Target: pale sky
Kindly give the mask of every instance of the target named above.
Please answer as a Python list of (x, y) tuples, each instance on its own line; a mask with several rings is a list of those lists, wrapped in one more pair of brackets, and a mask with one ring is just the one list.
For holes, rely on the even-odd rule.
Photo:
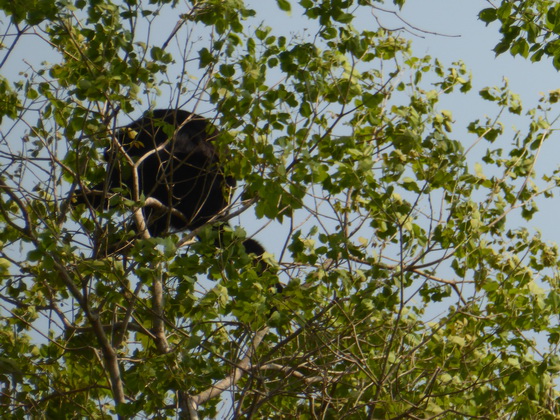
[[(559, 75), (546, 56), (542, 62), (534, 63), (522, 58), (513, 58), (507, 53), (496, 58), (492, 50), (499, 38), (498, 25), (485, 26), (477, 17), (478, 12), (490, 4), (484, 0), (409, 0), (399, 15), (408, 24), (412, 33), (402, 32), (405, 37), (412, 39), (415, 54), (419, 56), (427, 54), (439, 58), (445, 65), (462, 59), (473, 74), (473, 89), (467, 95), (456, 93), (440, 103), (440, 109), (448, 109), (452, 111), (455, 121), (453, 136), (461, 141), (466, 136), (464, 128), (469, 122), (495, 110), (491, 104), (482, 100), (477, 93), (482, 87), (500, 85), (504, 76), (509, 79), (510, 88), (521, 95), (525, 110), (536, 105), (541, 92), (558, 89)], [(294, 35), (302, 32), (313, 24), (301, 17), (296, 2), (292, 2), (293, 12), (290, 16), (279, 10), (273, 0), (253, 0), (248, 2), (258, 12), (255, 22), (272, 26), (277, 34)], [(8, 78), (27, 68), (27, 63), (36, 65), (44, 61), (56, 61), (56, 57), (36, 38), (26, 35), (11, 54), (7, 63), (2, 70), (2, 75)], [(560, 228), (556, 222), (556, 209), (560, 204), (559, 199), (555, 198), (539, 205), (541, 211), (528, 226), (540, 229), (547, 240), (560, 240)], [(537, 171), (557, 167), (560, 149), (560, 139), (558, 134), (553, 134), (540, 156)], [(167, 23), (161, 31), (152, 31), (151, 40), (160, 45), (169, 35), (177, 20), (177, 11), (161, 18)], [(388, 28), (393, 29), (407, 26), (393, 14), (377, 10), (376, 14), (381, 24)], [(372, 15), (365, 13), (355, 22), (355, 26), (375, 28), (377, 23)], [(516, 126), (524, 130), (530, 120), (525, 116), (503, 120), (507, 127)], [(254, 215), (248, 214), (243, 217), (243, 224), (254, 222)], [(397, 10), (389, 1), (386, 5), (379, 4), (380, 9)], [(161, 106), (165, 106), (168, 96), (164, 93), (158, 100)], [(185, 7), (180, 5), (178, 11), (183, 12)], [(249, 232), (255, 230), (248, 227)], [(309, 34), (315, 33), (310, 29)]]

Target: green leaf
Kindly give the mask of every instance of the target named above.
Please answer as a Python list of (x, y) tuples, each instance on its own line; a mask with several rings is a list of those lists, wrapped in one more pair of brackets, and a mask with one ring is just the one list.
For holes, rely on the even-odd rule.
[(487, 8), (478, 13), (479, 19), (488, 24), (496, 20), (497, 18), (497, 13), (495, 8)]
[(363, 94), (362, 99), (362, 103), (368, 108), (375, 108), (383, 101), (384, 97), (382, 94), (371, 94), (367, 92)]
[(282, 10), (287, 12), (291, 12), (291, 5), (289, 1), (290, 0), (276, 0), (279, 8)]

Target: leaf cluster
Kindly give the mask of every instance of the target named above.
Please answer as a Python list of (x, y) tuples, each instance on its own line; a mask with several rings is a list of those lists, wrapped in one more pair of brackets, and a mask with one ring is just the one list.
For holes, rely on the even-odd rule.
[[(80, 0), (72, 2), (0, 2), (10, 32), (36, 35), (53, 53), (52, 63), (40, 63), (19, 75), (0, 79), (6, 93), (0, 101), (2, 127), (0, 165), (0, 414), (12, 417), (50, 417), (333, 418), (555, 418), (559, 415), (557, 382), (559, 370), (558, 248), (524, 225), (538, 216), (538, 204), (552, 197), (560, 182), (558, 169), (538, 176), (538, 156), (556, 130), (558, 91), (544, 95), (536, 108), (525, 111), (520, 97), (505, 84), (474, 91), (466, 63), (445, 63), (428, 56), (416, 56), (404, 35), (378, 26), (360, 29), (355, 16), (378, 9), (367, 1), (299, 1), (300, 10), (314, 33), (292, 35), (276, 28), (251, 23), (256, 13), (239, 0), (121, 2)], [(215, 141), (227, 175), (239, 180), (229, 212), (236, 215), (249, 210), (263, 227), (261, 239), (268, 251), (258, 263), (241, 246), (248, 233), (233, 218), (226, 227), (221, 219), (194, 232), (175, 232), (160, 238), (137, 234), (147, 196), (131, 200), (112, 190), (109, 206), (73, 205), (73, 192), (99, 183), (108, 176), (104, 153), (115, 145), (113, 135), (146, 105), (144, 101), (189, 109), (213, 119), (222, 132)], [(505, 2), (480, 14), (485, 22), (501, 21), (505, 44), (497, 50), (523, 54), (553, 51), (554, 25), (535, 28), (529, 39), (529, 22), (554, 21), (556, 6), (546, 1)], [(494, 116), (480, 116), (461, 127), (444, 103), (461, 102), (467, 94), (493, 106)], [(179, 19), (169, 42), (151, 36), (169, 26), (168, 13)], [(134, 161), (117, 149), (123, 175), (134, 175)], [(508, 130), (504, 118), (523, 116), (520, 130)], [(295, 2), (277, 1), (279, 13), (296, 12)], [(17, 35), (9, 51), (19, 48)]]

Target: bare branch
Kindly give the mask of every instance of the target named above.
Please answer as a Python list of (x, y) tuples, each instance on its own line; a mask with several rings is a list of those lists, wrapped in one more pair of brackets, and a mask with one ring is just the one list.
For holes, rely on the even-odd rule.
[(221, 394), (239, 381), (245, 372), (250, 371), (251, 359), (265, 336), (268, 332), (270, 328), (266, 327), (256, 333), (252, 341), (250, 348), (247, 350), (246, 355), (235, 367), (231, 375), (220, 381), (206, 390), (194, 396), (188, 397), (188, 407), (197, 407), (209, 400)]

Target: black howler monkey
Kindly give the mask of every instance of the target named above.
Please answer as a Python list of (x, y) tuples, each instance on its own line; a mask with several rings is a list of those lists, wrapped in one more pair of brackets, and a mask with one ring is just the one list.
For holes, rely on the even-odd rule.
[[(149, 112), (139, 119), (118, 131), (115, 136), (117, 142), (107, 149), (105, 155), (109, 163), (107, 181), (92, 188), (91, 192), (85, 193), (80, 191), (76, 194), (78, 202), (89, 201), (95, 208), (105, 201), (103, 191), (108, 192), (112, 189), (126, 187), (130, 195), (135, 189), (135, 179), (131, 165), (126, 156), (138, 163), (137, 192), (158, 201), (143, 208), (148, 231), (153, 236), (159, 236), (172, 228), (178, 230), (193, 230), (203, 225), (226, 208), (228, 204), (227, 187), (235, 187), (235, 179), (225, 175), (213, 142), (220, 131), (206, 119), (198, 115), (183, 110), (165, 109), (158, 109)], [(261, 244), (252, 239), (247, 239), (243, 243), (247, 253), (252, 253), (260, 257), (265, 251)]]

